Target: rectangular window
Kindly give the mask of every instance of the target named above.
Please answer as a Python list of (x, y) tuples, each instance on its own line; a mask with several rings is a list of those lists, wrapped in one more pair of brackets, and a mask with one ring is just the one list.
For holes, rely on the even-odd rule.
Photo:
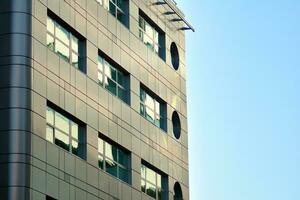
[(168, 199), (167, 196), (167, 176), (163, 175), (163, 174), (158, 172), (150, 167), (149, 167), (144, 164), (142, 164), (141, 167), (141, 188), (142, 192), (143, 192), (155, 199), (160, 200), (164, 200)]
[(130, 183), (130, 153), (122, 148), (103, 139), (101, 135), (99, 133), (98, 142), (98, 164), (99, 168), (114, 176), (127, 183)]
[(157, 25), (156, 25), (141, 11), (140, 10), (139, 21), (139, 37), (142, 42), (150, 49), (160, 56), (164, 61), (165, 59), (165, 36), (164, 32), (159, 29)]
[(103, 56), (98, 55), (98, 84), (104, 87), (114, 95), (121, 99), (123, 101), (128, 104), (130, 104), (130, 92), (129, 85), (130, 87), (129, 78), (129, 74), (113, 63)]
[(46, 138), (49, 142), (53, 143), (62, 148), (78, 156), (83, 159), (85, 159), (85, 128), (80, 123), (76, 122), (68, 117), (64, 112), (64, 114), (51, 106), (52, 107), (47, 106), (46, 117), (47, 124), (46, 131)]
[(96, 0), (97, 2), (107, 10), (115, 17), (124, 25), (127, 27), (129, 27), (129, 4), (128, 0)]
[(55, 20), (54, 17), (48, 15), (47, 20), (47, 47), (56, 53), (63, 59), (82, 71), (85, 72), (84, 65), (83, 57), (84, 55), (84, 48), (83, 41), (79, 39), (78, 34), (75, 34), (69, 30), (66, 26), (62, 25), (64, 23), (62, 22), (58, 22), (58, 20)]
[(166, 105), (163, 101), (156, 97), (149, 91), (147, 91), (144, 87), (140, 87), (140, 114), (149, 121), (158, 127), (165, 131), (167, 131), (167, 126), (166, 113), (167, 113), (166, 109)]

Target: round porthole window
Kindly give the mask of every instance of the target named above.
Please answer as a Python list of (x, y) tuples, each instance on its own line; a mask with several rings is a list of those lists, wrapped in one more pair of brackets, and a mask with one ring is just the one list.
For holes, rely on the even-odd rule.
[(177, 181), (174, 185), (174, 200), (183, 200), (182, 190), (180, 185)]
[(175, 70), (178, 70), (179, 66), (179, 54), (177, 46), (173, 41), (171, 44), (170, 50), (171, 52), (171, 59), (172, 65)]
[(176, 139), (179, 139), (181, 134), (181, 125), (179, 116), (177, 112), (175, 110), (172, 115), (172, 116), (173, 132)]

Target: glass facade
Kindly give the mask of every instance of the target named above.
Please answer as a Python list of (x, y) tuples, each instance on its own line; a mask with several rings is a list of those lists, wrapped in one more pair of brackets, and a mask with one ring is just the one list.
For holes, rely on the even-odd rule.
[(127, 183), (131, 182), (130, 181), (130, 154), (117, 146), (110, 143), (104, 140), (100, 137), (98, 137), (98, 164), (99, 168)]
[(164, 177), (162, 175), (142, 164), (141, 167), (141, 188), (142, 192), (143, 192), (155, 199), (159, 200), (163, 200), (167, 199), (165, 193), (167, 191), (166, 184), (162, 181), (164, 181)]
[(156, 125), (158, 127), (165, 131), (167, 131), (166, 128), (166, 105), (162, 103), (154, 97), (148, 93), (141, 86), (140, 91), (140, 114), (144, 117), (149, 121)]
[(60, 113), (49, 107), (47, 107), (46, 116), (47, 125), (46, 130), (46, 138), (49, 142), (53, 143), (70, 152), (84, 159), (85, 146), (84, 141), (84, 136), (82, 131), (80, 131), (81, 127), (76, 123), (67, 117)]
[(47, 47), (56, 53), (62, 58), (66, 61), (70, 63), (75, 67), (81, 69), (82, 69), (82, 64), (78, 61), (80, 61), (80, 44), (79, 39), (64, 27), (62, 26), (52, 18), (48, 16), (47, 19)]
[(98, 56), (98, 83), (105, 88), (118, 97), (126, 103), (129, 104), (129, 76), (109, 63), (104, 57), (100, 56)]
[(101, 5), (107, 10), (122, 23), (126, 26), (128, 27), (128, 17), (129, 19), (128, 12), (128, 0), (97, 0), (97, 2)]

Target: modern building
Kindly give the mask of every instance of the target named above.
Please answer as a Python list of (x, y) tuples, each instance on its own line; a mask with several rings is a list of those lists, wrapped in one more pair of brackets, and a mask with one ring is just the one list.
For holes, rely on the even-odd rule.
[(184, 18), (183, 14), (177, 7), (175, 2), (167, 0), (0, 0), (0, 189), (0, 200), (114, 200), (153, 200), (189, 199), (187, 109), (186, 103), (185, 36), (184, 30), (193, 29)]

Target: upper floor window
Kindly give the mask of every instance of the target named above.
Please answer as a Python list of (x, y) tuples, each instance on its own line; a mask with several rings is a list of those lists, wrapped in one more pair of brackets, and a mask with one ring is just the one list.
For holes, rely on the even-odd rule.
[(158, 172), (143, 164), (141, 166), (141, 190), (148, 195), (157, 200), (167, 200), (167, 194), (168, 190), (167, 185), (167, 177)]
[(85, 157), (85, 130), (83, 126), (77, 122), (73, 120), (68, 116), (66, 114), (56, 110), (49, 106), (47, 107), (46, 118), (47, 123), (46, 132), (46, 139), (51, 142), (72, 153), (84, 159)]
[(162, 31), (141, 11), (140, 10), (139, 21), (139, 37), (142, 42), (150, 49), (160, 56), (164, 61), (165, 59), (165, 35), (163, 31)]
[(106, 9), (115, 17), (124, 25), (127, 27), (129, 26), (129, 9), (128, 0), (95, 0)]
[(62, 22), (60, 23), (52, 17), (48, 15), (47, 20), (47, 47), (56, 53), (63, 59), (71, 64), (75, 67), (79, 69), (84, 72), (84, 63), (83, 59), (84, 49), (83, 41), (66, 27), (66, 25), (61, 25), (64, 23)]
[(120, 147), (105, 140), (99, 135), (98, 140), (98, 164), (99, 168), (100, 168), (112, 175), (120, 179), (125, 182), (129, 183), (130, 181), (130, 156), (129, 152)]
[(144, 87), (140, 87), (140, 114), (144, 117), (149, 121), (156, 125), (158, 127), (165, 131), (167, 131), (166, 109), (166, 104), (152, 93), (148, 90), (147, 91)]
[(98, 55), (98, 81), (101, 86), (103, 86), (113, 94), (115, 95), (123, 101), (128, 104), (129, 104), (130, 100), (129, 96), (130, 92), (129, 87), (129, 74), (123, 70), (118, 66), (114, 63), (103, 56)]

